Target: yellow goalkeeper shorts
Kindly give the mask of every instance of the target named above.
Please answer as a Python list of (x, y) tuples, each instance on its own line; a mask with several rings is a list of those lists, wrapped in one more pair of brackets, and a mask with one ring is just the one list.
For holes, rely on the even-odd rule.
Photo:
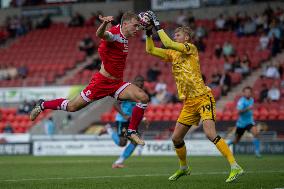
[(215, 100), (211, 92), (209, 92), (205, 94), (198, 97), (187, 99), (184, 102), (183, 108), (181, 112), (177, 121), (182, 124), (190, 126), (190, 125), (194, 125), (198, 126), (201, 118), (202, 121), (207, 120), (211, 120), (215, 121), (216, 119), (216, 107)]

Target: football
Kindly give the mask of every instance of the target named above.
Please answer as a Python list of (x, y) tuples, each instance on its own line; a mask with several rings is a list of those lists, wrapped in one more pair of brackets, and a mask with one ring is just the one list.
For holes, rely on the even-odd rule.
[(138, 16), (140, 20), (140, 24), (143, 30), (147, 30), (152, 28), (153, 27), (149, 18), (145, 12), (142, 12), (138, 14)]

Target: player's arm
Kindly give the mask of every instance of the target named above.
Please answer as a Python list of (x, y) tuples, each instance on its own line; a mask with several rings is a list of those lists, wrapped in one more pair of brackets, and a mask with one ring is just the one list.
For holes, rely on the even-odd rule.
[(184, 43), (186, 44), (176, 42), (170, 39), (163, 29), (161, 29), (157, 31), (158, 34), (163, 44), (167, 49), (171, 49), (185, 53), (187, 53), (192, 49), (195, 47), (193, 45), (189, 43)]
[(122, 110), (120, 105), (120, 101), (115, 101), (114, 103), (114, 107), (116, 111), (124, 117), (124, 119), (128, 120), (129, 118), (129, 116), (125, 114)]
[(106, 31), (108, 25), (112, 20), (113, 22), (113, 17), (111, 16), (102, 17), (100, 14), (99, 18), (102, 22), (100, 26), (99, 27), (96, 32), (96, 36), (102, 39), (104, 39), (110, 41), (113, 39), (113, 34), (109, 33), (111, 32)]
[(168, 57), (166, 53), (166, 50), (164, 49), (155, 47), (152, 37), (153, 36), (148, 36), (147, 34), (146, 41), (146, 52), (157, 57), (164, 59), (168, 59)]
[(157, 17), (154, 12), (150, 11), (146, 11), (147, 15), (152, 21), (152, 23), (156, 30), (164, 46), (168, 49), (177, 50), (175, 51), (180, 51), (180, 52), (189, 54), (194, 51), (195, 51), (196, 47), (193, 44), (189, 43), (179, 43), (172, 40), (171, 40), (165, 32), (160, 26), (160, 24)]
[(237, 104), (237, 109), (239, 114), (241, 114), (248, 111), (252, 109), (252, 106), (245, 107), (243, 101), (240, 99)]

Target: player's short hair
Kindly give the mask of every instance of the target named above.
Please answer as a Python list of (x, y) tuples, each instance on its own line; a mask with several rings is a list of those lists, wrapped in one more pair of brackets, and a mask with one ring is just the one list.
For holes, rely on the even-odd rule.
[(145, 80), (143, 76), (139, 75), (137, 75), (134, 79), (134, 81), (143, 81), (144, 83), (144, 79)]
[(175, 29), (175, 33), (180, 32), (180, 31), (184, 33), (190, 37), (192, 39), (194, 35), (194, 33), (192, 29), (188, 26), (181, 26)]
[(251, 91), (252, 91), (252, 87), (248, 86), (244, 87), (242, 91), (243, 91), (243, 92), (247, 89)]
[(138, 20), (139, 20), (138, 14), (137, 16), (135, 13), (134, 13), (130, 11), (125, 12), (122, 16), (121, 21), (121, 23), (122, 23), (126, 21), (129, 21), (133, 19), (134, 18)]

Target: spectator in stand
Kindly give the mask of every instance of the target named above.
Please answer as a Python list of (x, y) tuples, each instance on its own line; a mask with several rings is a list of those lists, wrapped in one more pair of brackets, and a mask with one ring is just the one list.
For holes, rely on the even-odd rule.
[(257, 28), (256, 23), (252, 20), (253, 19), (249, 17), (245, 22), (244, 25), (244, 31), (245, 35), (254, 35), (256, 32), (256, 26)]
[(21, 32), (21, 25), (20, 20), (18, 16), (14, 15), (13, 17), (7, 17), (6, 22), (6, 26), (9, 33), (12, 38), (19, 36)]
[(12, 65), (10, 65), (7, 70), (9, 78), (7, 79), (10, 80), (14, 80), (18, 75), (18, 73), (17, 68)]
[(276, 65), (277, 68), (281, 79), (282, 77), (283, 79), (283, 67), (281, 63), (282, 62), (277, 62)]
[(245, 35), (244, 26), (245, 28), (244, 23), (244, 21), (241, 21), (237, 27), (236, 30), (236, 35), (239, 37), (243, 37)]
[(235, 52), (233, 45), (228, 41), (226, 41), (223, 45), (222, 52), (224, 56), (232, 56), (236, 53)]
[(220, 80), (221, 92), (222, 90), (222, 95), (228, 95), (226, 94), (230, 91), (231, 87), (231, 78), (228, 71), (225, 71), (223, 70)]
[(62, 128), (67, 128), (73, 119), (71, 114), (69, 114), (63, 118), (62, 121)]
[(274, 17), (270, 25), (270, 29), (268, 35), (269, 39), (270, 38), (272, 45), (270, 46), (272, 46), (271, 50), (272, 56), (274, 56), (280, 52), (281, 52), (281, 39), (282, 33), (281, 35), (281, 30), (277, 22), (278, 22)]
[(165, 83), (160, 79), (159, 78), (159, 82), (156, 84), (155, 89), (156, 94), (151, 98), (151, 103), (154, 104), (164, 104), (168, 103), (171, 99), (171, 97), (167, 90), (167, 84)]
[(218, 72), (216, 68), (213, 72), (212, 77), (211, 75), (212, 80), (211, 78), (211, 83), (209, 85), (210, 88), (214, 88), (220, 85), (221, 74), (219, 73)]
[(75, 15), (72, 16), (70, 21), (68, 25), (70, 27), (83, 27), (85, 22), (85, 19), (80, 13), (76, 12)]
[(176, 19), (176, 24), (180, 26), (184, 26), (187, 25), (187, 16), (185, 11), (184, 10), (180, 10), (179, 13), (179, 14)]
[(243, 76), (246, 76), (250, 74), (250, 68), (251, 62), (248, 55), (247, 54), (243, 56), (240, 64), (242, 72), (241, 72)]
[(46, 14), (42, 20), (37, 24), (37, 28), (44, 29), (49, 28), (51, 26), (52, 22), (51, 18), (49, 14)]
[(18, 68), (17, 70), (18, 74), (18, 75), (21, 79), (25, 79), (26, 78), (28, 73), (28, 69), (25, 65), (25, 64), (22, 63)]
[(230, 16), (228, 17), (227, 18), (225, 24), (225, 28), (230, 31), (234, 31), (235, 29), (235, 18)]
[(280, 99), (281, 94), (279, 88), (278, 88), (276, 83), (273, 83), (271, 87), (268, 92), (268, 100), (271, 101), (279, 101)]
[(234, 59), (233, 63), (232, 61), (233, 72), (238, 73), (242, 73), (241, 62), (241, 61), (239, 56), (235, 56)]
[(259, 39), (259, 43), (258, 50), (264, 50), (268, 49), (269, 41), (270, 41), (268, 35), (265, 35), (267, 34), (263, 31), (261, 34), (261, 37)]
[(155, 97), (154, 95), (151, 99), (151, 103), (155, 105), (160, 104), (165, 104), (169, 102), (170, 100), (171, 102), (171, 97), (169, 93), (168, 93), (166, 89), (163, 89), (161, 88), (157, 91), (156, 92)]
[(277, 24), (277, 20), (275, 19), (273, 19), (271, 24), (270, 26), (270, 30), (268, 34), (268, 36), (271, 40), (273, 37), (276, 37), (279, 41), (281, 37), (281, 31), (278, 25)]
[(264, 28), (265, 20), (263, 15), (261, 15), (255, 14), (253, 17), (254, 22), (256, 23), (257, 29), (258, 30)]
[(85, 52), (87, 57), (90, 57), (94, 55), (95, 50), (96, 46), (95, 48), (95, 43), (91, 36), (89, 34), (85, 34), (84, 38), (80, 41), (78, 47), (79, 45), (79, 50), (82, 51), (84, 51)]
[(260, 103), (267, 102), (268, 98), (268, 92), (269, 90), (266, 84), (267, 83), (262, 83), (261, 88), (259, 95), (259, 101)]
[(201, 38), (207, 37), (208, 33), (205, 27), (201, 25), (202, 26), (198, 26), (195, 31), (195, 33), (196, 37)]
[(215, 47), (215, 51), (214, 52), (216, 53), (214, 53), (217, 58), (219, 59), (222, 55), (222, 50), (223, 52), (221, 45), (220, 44), (216, 44)]
[(55, 134), (55, 124), (52, 117), (48, 118), (48, 119), (44, 121), (44, 126), (46, 136), (47, 135), (51, 135)]
[(12, 126), (8, 121), (3, 129), (3, 133), (14, 133)]
[(198, 51), (203, 52), (205, 52), (206, 46), (202, 39), (203, 38), (196, 37), (195, 44), (198, 50)]
[(147, 74), (147, 80), (150, 82), (154, 82), (158, 80), (156, 79), (160, 76), (161, 72), (160, 67), (159, 69), (159, 64), (157, 61), (152, 68), (152, 66), (148, 69)]
[(99, 15), (100, 15), (104, 16), (103, 15), (101, 11), (97, 11), (96, 13), (92, 12), (91, 15), (91, 17), (87, 20), (85, 25), (88, 26), (96, 26), (100, 24), (101, 23), (99, 19)]
[(215, 26), (216, 30), (220, 31), (224, 31), (225, 29), (225, 20), (222, 13), (221, 15), (220, 13), (219, 17), (215, 20)]
[(25, 101), (19, 105), (18, 109), (18, 113), (21, 114), (29, 114), (32, 108), (31, 102), (30, 104), (27, 100), (23, 100)]
[(7, 80), (9, 76), (8, 73), (7, 69), (7, 65), (5, 64), (0, 64), (0, 80)]
[(193, 28), (193, 27), (195, 23), (195, 18), (192, 12), (188, 12), (187, 18), (188, 24), (189, 26)]
[(280, 39), (279, 39), (274, 35), (273, 34), (271, 41), (271, 54), (273, 57), (277, 55), (277, 54), (281, 52), (281, 43)]
[(226, 55), (224, 58), (224, 70), (227, 71), (232, 71), (232, 67), (233, 68), (231, 63), (230, 62), (228, 57)]
[(264, 76), (268, 78), (276, 79), (280, 78), (280, 74), (275, 64), (276, 63), (270, 63), (265, 71)]

